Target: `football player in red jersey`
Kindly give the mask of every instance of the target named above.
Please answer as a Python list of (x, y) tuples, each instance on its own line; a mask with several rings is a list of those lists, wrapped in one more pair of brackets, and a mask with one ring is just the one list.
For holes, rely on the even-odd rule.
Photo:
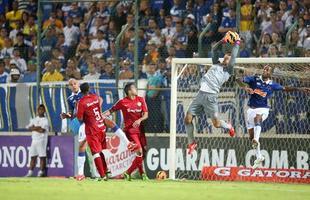
[(148, 111), (147, 106), (143, 97), (138, 96), (136, 87), (133, 83), (129, 83), (125, 86), (124, 90), (126, 97), (120, 100), (109, 110), (104, 113), (105, 116), (109, 116), (112, 113), (116, 111), (121, 110), (123, 115), (125, 124), (124, 131), (128, 139), (133, 142), (137, 145), (136, 150), (136, 157), (129, 169), (124, 174), (124, 178), (131, 181), (131, 174), (134, 170), (138, 168), (140, 174), (143, 180), (149, 180), (143, 169), (143, 160), (145, 156), (146, 150), (146, 139), (144, 129), (142, 122), (148, 118)]
[(99, 174), (105, 180), (107, 180), (106, 171), (107, 173), (107, 167), (104, 156), (102, 150), (106, 149), (106, 135), (105, 133), (106, 129), (106, 125), (108, 128), (112, 128), (113, 132), (125, 142), (130, 150), (132, 149), (136, 149), (135, 145), (131, 142), (129, 142), (123, 131), (112, 121), (104, 117), (101, 113), (102, 98), (98, 95), (89, 93), (89, 87), (88, 83), (84, 83), (80, 85), (80, 89), (83, 96), (78, 102), (77, 108), (77, 112), (76, 116), (79, 121), (83, 121), (85, 123), (85, 127), (86, 139), (89, 146), (93, 155), (95, 164)]

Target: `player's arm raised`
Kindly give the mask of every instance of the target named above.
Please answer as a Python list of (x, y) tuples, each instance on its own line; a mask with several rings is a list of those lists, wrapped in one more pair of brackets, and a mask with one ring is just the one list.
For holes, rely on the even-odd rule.
[(239, 37), (238, 33), (234, 32), (227, 32), (227, 34), (229, 34), (233, 35), (229, 37), (233, 37), (234, 42), (231, 54), (231, 57), (227, 67), (228, 67), (227, 72), (228, 70), (228, 73), (232, 75), (233, 73), (233, 68), (234, 66), (236, 61), (236, 57), (238, 56), (240, 41), (240, 37)]

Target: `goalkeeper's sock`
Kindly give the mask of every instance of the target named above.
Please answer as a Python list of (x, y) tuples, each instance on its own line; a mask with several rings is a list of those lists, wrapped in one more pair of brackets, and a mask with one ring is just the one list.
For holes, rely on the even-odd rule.
[(189, 124), (185, 124), (185, 127), (188, 139), (188, 143), (191, 144), (194, 142), (194, 127), (192, 122)]
[(116, 135), (127, 145), (130, 143), (124, 132), (116, 125), (112, 128), (112, 130), (115, 134)]
[(86, 159), (85, 156), (85, 152), (79, 152), (78, 157), (77, 163), (78, 165), (78, 175), (84, 175), (84, 164)]
[(99, 153), (97, 153), (93, 155), (95, 164), (98, 172), (100, 176), (100, 177), (104, 177), (106, 176), (103, 163), (101, 157)]
[(132, 163), (132, 164), (128, 170), (127, 171), (127, 172), (129, 175), (136, 169), (140, 167), (138, 166), (142, 166), (142, 162), (143, 160), (141, 155), (139, 156), (137, 155), (133, 162)]

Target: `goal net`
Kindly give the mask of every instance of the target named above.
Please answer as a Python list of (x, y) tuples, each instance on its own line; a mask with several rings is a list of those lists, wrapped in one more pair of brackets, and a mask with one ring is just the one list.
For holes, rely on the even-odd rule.
[[(255, 160), (255, 152), (251, 147), (251, 143), (248, 137), (245, 120), (247, 107), (248, 95), (246, 92), (238, 87), (233, 79), (227, 81), (223, 86), (220, 92), (218, 100), (219, 104), (219, 117), (226, 121), (230, 121), (236, 130), (236, 136), (232, 139), (224, 130), (215, 128), (210, 120), (205, 115), (196, 117), (193, 122), (194, 126), (195, 140), (199, 146), (190, 156), (187, 152), (186, 148), (188, 143), (185, 128), (184, 120), (186, 112), (191, 102), (199, 90), (200, 86), (200, 79), (212, 64), (211, 59), (205, 58), (194, 58), (190, 59), (182, 58), (174, 58), (172, 62), (171, 110), (170, 133), (170, 149), (172, 149), (170, 159), (169, 177), (172, 179), (208, 179), (205, 171), (212, 167), (223, 167), (219, 169), (222, 170), (228, 168), (250, 168)], [(275, 92), (269, 103), (271, 107), (268, 119), (264, 121), (262, 125), (261, 144), (262, 155), (266, 158), (261, 168), (268, 169), (309, 170), (310, 140), (310, 127), (309, 114), (310, 100), (309, 95), (301, 92), (292, 92), (288, 93), (279, 91), (281, 92)], [(310, 87), (310, 58), (238, 58), (234, 67), (234, 76), (239, 77), (248, 75), (261, 74), (263, 67), (267, 64), (274, 68), (273, 76), (273, 80), (285, 86)]]

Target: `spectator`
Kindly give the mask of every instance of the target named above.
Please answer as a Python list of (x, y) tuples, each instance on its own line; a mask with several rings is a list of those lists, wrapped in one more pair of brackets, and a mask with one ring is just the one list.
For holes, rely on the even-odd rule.
[(45, 73), (44, 73), (42, 78), (42, 82), (50, 82), (59, 81), (63, 81), (64, 78), (60, 72), (56, 71), (55, 66), (54, 67), (50, 61), (46, 61), (44, 65), (45, 65)]
[(30, 15), (27, 22), (26, 23), (23, 28), (23, 34), (25, 34), (27, 36), (32, 36), (36, 34), (38, 29), (38, 25), (35, 22), (35, 17), (34, 15)]
[(45, 33), (45, 37), (42, 39), (41, 44), (41, 60), (44, 64), (46, 62), (44, 61), (50, 60), (52, 56), (52, 49), (57, 48), (57, 37), (55, 35), (55, 29), (53, 28), (49, 28)]
[(64, 24), (63, 26), (63, 22), (59, 19), (57, 19), (56, 15), (56, 11), (55, 13), (54, 11), (50, 13), (50, 16), (48, 20), (44, 21), (43, 25), (42, 29), (43, 27), (43, 31), (44, 30), (51, 27), (55, 27), (61, 30), (63, 30)]
[(204, 18), (206, 23), (205, 23), (206, 25), (210, 24), (210, 28), (209, 29), (206, 33), (203, 41), (204, 41), (205, 50), (206, 52), (210, 52), (211, 50), (211, 45), (215, 40), (216, 42), (218, 38), (217, 29), (218, 29), (217, 24), (214, 20), (210, 14), (207, 14)]
[(262, 21), (262, 17), (266, 15), (267, 18), (270, 18), (270, 13), (272, 10), (273, 9), (269, 6), (268, 1), (269, 0), (261, 0), (260, 5), (259, 3), (260, 9), (258, 10), (257, 17), (259, 21)]
[(1, 27), (0, 32), (0, 48), (3, 48), (4, 44), (4, 41), (7, 36), (8, 35), (7, 30), (5, 27)]
[(24, 35), (22, 32), (18, 32), (20, 33), (17, 33), (16, 38), (16, 42), (14, 46), (16, 50), (17, 49), (18, 49), (20, 53), (21, 58), (22, 58), (26, 61), (28, 61), (28, 53), (30, 49), (29, 45), (25, 44)]
[(149, 56), (150, 61), (155, 62), (157, 62), (158, 57), (159, 59), (159, 54), (157, 50), (157, 47), (155, 41), (151, 40), (150, 39), (146, 48), (147, 50), (147, 56)]
[(300, 54), (298, 47), (297, 49), (298, 40), (299, 42), (299, 37), (298, 30), (293, 30), (291, 34), (289, 39), (288, 52), (288, 56), (295, 57), (295, 56), (299, 56), (299, 52)]
[(153, 38), (154, 36), (155, 38), (155, 31), (157, 27), (157, 26), (156, 22), (154, 18), (150, 18), (152, 19), (149, 19), (148, 24), (148, 28), (146, 29), (146, 33), (147, 37), (149, 40)]
[(218, 32), (222, 33), (223, 34), (224, 34), (229, 31), (236, 31), (236, 17), (235, 12), (232, 8), (229, 13), (230, 13), (228, 17), (224, 17), (224, 18), (218, 30)]
[(100, 79), (115, 79), (115, 75), (113, 71), (113, 67), (111, 63), (109, 63), (109, 62), (105, 64), (104, 67), (104, 73), (101, 74), (99, 78)]
[(73, 18), (73, 23), (77, 26), (82, 22), (83, 14), (84, 16), (83, 10), (79, 7), (77, 2), (73, 2), (73, 4), (72, 2), (70, 8), (68, 12), (68, 16)]
[(295, 19), (298, 19), (299, 9), (298, 3), (295, 1), (292, 2), (292, 7), (285, 21), (285, 30), (288, 30), (293, 24)]
[(268, 57), (278, 57), (278, 51), (276, 46), (272, 44), (269, 46), (268, 53)]
[(165, 11), (162, 7), (159, 12), (159, 15), (156, 20), (159, 28), (160, 28), (161, 31), (165, 26)]
[(161, 32), (164, 37), (165, 37), (166, 41), (166, 45), (169, 47), (172, 43), (172, 39), (174, 35), (176, 32), (176, 28), (172, 26), (172, 17), (170, 16), (166, 16), (165, 19), (165, 27)]
[(281, 38), (278, 33), (272, 33), (272, 45), (275, 45), (278, 51), (278, 55), (280, 56), (284, 56), (285, 50), (284, 52), (284, 47), (282, 43)]
[(88, 74), (83, 77), (83, 80), (98, 80), (100, 76), (100, 74), (98, 73), (94, 62), (90, 62), (90, 64), (88, 66)]
[(56, 58), (52, 58), (51, 61), (53, 66), (55, 66), (55, 70), (60, 73), (61, 73), (64, 78), (65, 76), (65, 70), (62, 68), (63, 64), (60, 59)]
[(302, 48), (303, 46), (304, 40), (306, 39), (307, 35), (307, 28), (306, 28), (304, 19), (301, 17), (297, 20), (299, 20), (298, 23), (298, 29), (299, 39), (297, 44), (297, 48), (298, 47)]
[(255, 12), (253, 5), (251, 4), (251, 0), (244, 0), (244, 5), (241, 6), (241, 12), (240, 31), (240, 37), (244, 39), (245, 40), (245, 44), (247, 49), (252, 49), (252, 36), (254, 29), (254, 18)]
[(63, 31), (65, 38), (65, 43), (64, 43), (68, 48), (68, 50), (65, 55), (67, 55), (64, 57), (68, 58), (72, 57), (75, 53), (75, 49), (78, 41), (79, 33), (80, 35), (79, 29), (77, 26), (73, 25), (73, 21), (72, 17), (69, 17), (69, 15), (66, 19), (66, 25), (63, 30)]
[(170, 55), (166, 58), (167, 68), (171, 68), (172, 58), (175, 58), (176, 56), (175, 57), (176, 53), (175, 48), (171, 46), (168, 50), (168, 55)]
[(16, 64), (16, 65), (19, 69), (21, 73), (22, 73), (27, 70), (27, 65), (25, 59), (24, 59), (20, 57), (20, 53), (19, 49), (14, 48), (13, 52), (13, 56), (10, 62), (11, 64), (11, 62)]
[(29, 60), (28, 63), (27, 67), (27, 71), (25, 72), (21, 82), (36, 82), (37, 78), (36, 65), (38, 64), (33, 60)]
[(45, 111), (46, 113), (45, 106), (42, 104), (38, 106), (37, 111), (37, 116), (33, 119), (31, 119), (29, 124), (25, 127), (28, 129), (33, 132), (32, 133), (32, 140), (29, 152), (29, 156), (31, 157), (30, 164), (30, 166), (27, 174), (26, 177), (30, 177), (33, 176), (33, 171), (36, 165), (37, 157), (41, 158), (40, 159), (40, 169), (37, 176), (40, 177), (46, 176), (46, 157), (47, 149), (48, 135), (49, 127), (48, 120), (45, 116)]
[(283, 23), (281, 21), (277, 21), (276, 13), (273, 11), (271, 11), (270, 14), (270, 21), (271, 23), (264, 29), (261, 31), (269, 33), (270, 35), (275, 32), (275, 33), (282, 34), (282, 33), (284, 30)]
[(157, 133), (161, 133), (163, 130), (163, 119), (161, 111), (161, 103), (160, 94), (159, 96), (160, 91), (158, 90), (162, 85), (162, 76), (156, 73), (157, 69), (156, 64), (152, 63), (148, 65), (148, 78), (146, 98), (146, 102), (150, 113), (153, 113), (149, 117), (146, 123), (146, 132)]
[(0, 58), (4, 58), (6, 56), (12, 57), (13, 56), (13, 52), (14, 48), (12, 46), (12, 41), (9, 37), (5, 37), (7, 38), (4, 38), (4, 42), (3, 47), (1, 50), (0, 54)]
[(131, 62), (128, 60), (124, 60), (121, 65), (121, 70), (119, 74), (119, 79), (132, 79), (134, 75), (134, 74), (130, 68), (131, 66)]
[(103, 57), (103, 54), (107, 51), (108, 47), (108, 43), (104, 38), (104, 32), (102, 30), (98, 30), (97, 33), (97, 39), (95, 39), (91, 41), (91, 45), (89, 49), (93, 55), (93, 57), (95, 57), (99, 58)]
[(251, 53), (249, 49), (247, 49), (245, 43), (243, 39), (242, 38), (240, 44), (239, 57), (244, 58), (250, 57), (251, 55)]
[(89, 41), (87, 36), (81, 36), (80, 39), (80, 41), (78, 45), (76, 50), (76, 54), (74, 55), (78, 56), (81, 56), (83, 53), (84, 52), (90, 48), (90, 46)]
[(271, 42), (271, 37), (269, 33), (264, 33), (260, 41), (260, 43), (258, 47), (259, 49), (259, 51), (261, 55), (263, 54), (267, 54), (269, 47), (272, 41)]
[(139, 63), (141, 63), (144, 57), (145, 52), (145, 48), (147, 44), (147, 41), (145, 37), (145, 32), (143, 28), (140, 28), (138, 34), (139, 39), (138, 44), (138, 53)]
[(9, 74), (5, 71), (5, 67), (4, 60), (0, 59), (0, 84), (3, 83), (7, 83), (8, 81)]
[(97, 36), (97, 31), (100, 30), (101, 30), (103, 33), (105, 29), (104, 26), (103, 21), (104, 21), (102, 17), (98, 16), (95, 18), (95, 22), (94, 25), (90, 27), (89, 33), (90, 39), (95, 39)]
[(180, 22), (176, 23), (176, 32), (173, 37), (172, 39), (172, 43), (176, 50), (176, 57), (185, 57), (185, 55), (188, 43), (188, 36), (184, 33), (183, 29), (182, 24), (183, 23)]
[(188, 40), (188, 44), (186, 47), (186, 57), (190, 57), (189, 58), (193, 57), (193, 53), (198, 51), (198, 35), (197, 37), (198, 32), (197, 28), (194, 23), (195, 19), (194, 15), (193, 14), (189, 14), (185, 20), (184, 23), (185, 33), (187, 34)]
[(6, 18), (9, 22), (9, 24), (12, 29), (16, 29), (17, 27), (16, 22), (22, 19), (22, 15), (23, 11), (18, 9), (18, 1), (13, 1), (12, 6), (12, 11), (7, 12), (6, 14)]
[(158, 45), (158, 50), (157, 50), (159, 54), (159, 57), (162, 58), (167, 58), (168, 56), (168, 50), (166, 45), (166, 41), (164, 37), (161, 37), (159, 47)]
[(70, 58), (72, 59), (69, 59), (67, 63), (66, 74), (66, 80), (69, 80), (71, 78), (75, 78), (73, 79), (79, 80), (81, 79), (81, 75), (80, 71), (77, 67), (76, 60), (74, 58)]
[(195, 17), (197, 20), (197, 24), (199, 31), (202, 31), (203, 26), (202, 21), (203, 23), (203, 16), (204, 16), (210, 12), (212, 1), (198, 0), (196, 0), (197, 3), (194, 9), (193, 13), (195, 13), (194, 19)]
[(211, 15), (213, 20), (211, 20), (215, 23), (216, 27), (216, 31), (217, 30), (221, 23), (222, 17), (221, 7), (220, 7), (219, 3), (215, 2), (214, 1), (212, 12), (209, 14)]
[(129, 42), (128, 47), (123, 53), (122, 57), (125, 59), (127, 59), (131, 61), (132, 62), (134, 62), (134, 50), (135, 52), (134, 46), (134, 42)]
[(12, 68), (10, 71), (10, 78), (8, 82), (13, 83), (18, 83), (20, 81), (21, 75), (20, 70), (17, 68)]

